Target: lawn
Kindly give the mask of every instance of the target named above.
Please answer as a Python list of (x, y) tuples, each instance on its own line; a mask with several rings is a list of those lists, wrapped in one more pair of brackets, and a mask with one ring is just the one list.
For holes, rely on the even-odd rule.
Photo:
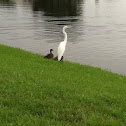
[(126, 126), (126, 77), (124, 76), (118, 75), (111, 72), (107, 71), (101, 69), (79, 64), (66, 61), (62, 62), (56, 62), (58, 61), (44, 59), (42, 55), (35, 54), (18, 49), (0, 45), (0, 126), (72, 126)]

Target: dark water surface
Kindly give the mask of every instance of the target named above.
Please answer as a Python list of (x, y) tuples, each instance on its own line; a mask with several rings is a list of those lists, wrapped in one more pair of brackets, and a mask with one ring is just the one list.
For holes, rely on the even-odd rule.
[(62, 27), (65, 25), (71, 25), (74, 27), (71, 29), (67, 29), (68, 37), (68, 41), (65, 54), (64, 56), (66, 60), (99, 67), (110, 70), (113, 72), (124, 75), (126, 75), (126, 0), (0, 0), (0, 43), (11, 46), (16, 47), (44, 55), (48, 53), (50, 48), (54, 48), (54, 53), (56, 56), (58, 44), (63, 40)]

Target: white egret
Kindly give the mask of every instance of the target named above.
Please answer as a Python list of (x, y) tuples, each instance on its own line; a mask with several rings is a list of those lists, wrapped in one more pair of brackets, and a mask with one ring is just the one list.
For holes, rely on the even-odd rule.
[(61, 42), (58, 47), (58, 61), (61, 61), (63, 59), (63, 55), (65, 51), (65, 49), (67, 42), (67, 33), (65, 31), (66, 28), (72, 28), (72, 26), (65, 26), (63, 27), (64, 41)]
[(45, 56), (44, 58), (48, 59), (52, 59), (54, 57), (53, 52), (52, 54), (53, 49), (50, 49), (50, 53)]

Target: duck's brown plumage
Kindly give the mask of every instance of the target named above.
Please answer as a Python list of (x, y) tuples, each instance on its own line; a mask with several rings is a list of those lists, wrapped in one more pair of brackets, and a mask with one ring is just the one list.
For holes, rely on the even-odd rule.
[(54, 56), (52, 52), (53, 50), (54, 49), (50, 49), (50, 53), (45, 56), (44, 58), (49, 59), (53, 59)]
[[(54, 60), (58, 61), (58, 57), (57, 55), (54, 59)], [(63, 61), (63, 56), (62, 56), (60, 61)]]

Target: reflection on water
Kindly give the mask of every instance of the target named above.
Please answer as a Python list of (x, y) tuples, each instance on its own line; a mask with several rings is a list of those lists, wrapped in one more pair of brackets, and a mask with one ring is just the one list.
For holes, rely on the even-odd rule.
[(3, 5), (1, 6), (0, 7), (5, 7), (3, 6), (10, 7), (11, 5), (11, 8), (14, 4), (14, 2), (10, 0), (0, 0), (0, 5)]
[(57, 48), (59, 43), (63, 40), (62, 27), (65, 25), (71, 25), (74, 27), (71, 29), (67, 29), (68, 37), (68, 41), (65, 54), (64, 56), (66, 61), (67, 60), (84, 64), (86, 64), (103, 68), (103, 69), (107, 69), (120, 74), (126, 75), (126, 34), (125, 36), (126, 30), (126, 10), (125, 6), (126, 2), (125, 0), (121, 0), (117, 1), (113, 0), (0, 0), (0, 43), (5, 44), (11, 46), (18, 47), (35, 53), (39, 53), (43, 55), (48, 53), (50, 48), (54, 48), (54, 54), (57, 55)]
[(99, 0), (95, 0), (95, 3), (98, 4), (99, 2)]
[(43, 11), (45, 16), (54, 16), (58, 17), (65, 16), (76, 16), (80, 14), (80, 8), (78, 7), (78, 3), (83, 0), (33, 0), (33, 4), (32, 4), (34, 12), (35, 11)]

